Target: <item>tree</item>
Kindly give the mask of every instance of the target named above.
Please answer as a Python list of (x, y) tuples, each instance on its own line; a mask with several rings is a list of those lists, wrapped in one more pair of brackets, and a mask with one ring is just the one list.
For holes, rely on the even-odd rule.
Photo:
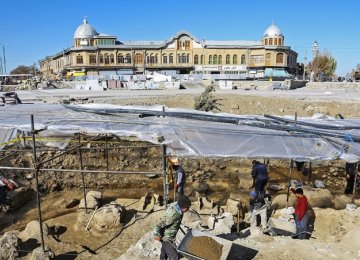
[(206, 112), (213, 111), (217, 110), (220, 111), (219, 106), (221, 105), (219, 102), (220, 99), (215, 99), (211, 93), (215, 91), (215, 89), (213, 85), (210, 86), (208, 86), (200, 96), (195, 98), (195, 104), (194, 106), (195, 110), (206, 111)]
[(314, 75), (317, 80), (319, 80), (321, 74), (326, 77), (331, 77), (333, 76), (337, 66), (337, 63), (334, 57), (332, 57), (330, 53), (326, 52), (325, 53), (321, 53), (313, 59), (313, 60), (309, 65), (310, 70), (314, 72)]
[(39, 71), (34, 64), (30, 66), (20, 65), (14, 69), (10, 72), (11, 75), (16, 74), (31, 74), (35, 76), (35, 72), (38, 76), (39, 75)]

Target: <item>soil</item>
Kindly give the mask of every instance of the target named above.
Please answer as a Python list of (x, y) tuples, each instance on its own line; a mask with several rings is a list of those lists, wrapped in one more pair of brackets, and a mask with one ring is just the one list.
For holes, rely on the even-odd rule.
[(223, 246), (210, 237), (202, 236), (195, 236), (190, 240), (188, 248), (188, 252), (194, 255), (202, 258), (208, 260), (218, 260), (221, 258), (222, 252), (222, 248)]

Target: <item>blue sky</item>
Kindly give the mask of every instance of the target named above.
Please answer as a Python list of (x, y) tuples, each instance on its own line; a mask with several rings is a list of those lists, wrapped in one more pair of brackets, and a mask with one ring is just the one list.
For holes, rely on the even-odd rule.
[(285, 44), (299, 53), (298, 62), (303, 62), (307, 50), (308, 61), (312, 59), (311, 50), (314, 40), (318, 41), (321, 51), (329, 51), (338, 62), (337, 72), (340, 76), (352, 70), (360, 60), (360, 48), (359, 19), (360, 1), (355, 0), (331, 1), (304, 0), (300, 1), (280, 1), (204, 0), (161, 1), (141, 0), (104, 0), (100, 1), (90, 0), (51, 0), (47, 1), (33, 0), (29, 1), (7, 0), (1, 0), (0, 44), (5, 44), (8, 72), (20, 64), (28, 65), (33, 64), (47, 55), (52, 55), (72, 45), (72, 36), (78, 25), (82, 23), (83, 16), (87, 16), (89, 23), (99, 32), (117, 36), (119, 40), (165, 40), (182, 30), (186, 30), (198, 38), (210, 40), (260, 40), (265, 30), (273, 21), (282, 31), (285, 37)]

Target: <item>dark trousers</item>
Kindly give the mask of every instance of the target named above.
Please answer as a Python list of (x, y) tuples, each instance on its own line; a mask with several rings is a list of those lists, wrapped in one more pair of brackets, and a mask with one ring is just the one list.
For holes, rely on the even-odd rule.
[(6, 204), (7, 201), (6, 196), (6, 190), (5, 186), (0, 186), (0, 203), (2, 203)]
[(173, 260), (177, 260), (179, 259), (178, 254), (176, 250), (174, 245), (171, 242), (167, 241), (161, 241), (162, 245), (161, 249), (160, 260), (164, 260), (166, 259)]
[(298, 235), (298, 239), (305, 239), (307, 234), (306, 232), (308, 227), (308, 221), (309, 217), (307, 213), (306, 212), (301, 221), (300, 221), (297, 219), (295, 220), (296, 224), (296, 232)]
[(350, 176), (347, 180), (347, 184), (345, 190), (345, 194), (351, 194), (353, 193), (353, 189), (355, 178), (355, 176), (354, 175), (350, 175)]
[(185, 183), (181, 183), (179, 187), (178, 188), (177, 192), (179, 196), (183, 196), (184, 194), (184, 187)]
[(264, 189), (266, 185), (268, 180), (266, 179), (264, 180), (255, 180), (255, 190), (256, 194), (265, 193), (265, 190)]

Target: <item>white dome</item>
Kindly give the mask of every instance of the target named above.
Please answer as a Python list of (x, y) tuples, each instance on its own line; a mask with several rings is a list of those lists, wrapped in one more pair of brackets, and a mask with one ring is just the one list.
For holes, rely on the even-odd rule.
[(281, 31), (276, 25), (273, 24), (269, 26), (265, 31), (263, 35), (263, 37), (270, 37), (279, 36), (283, 36), (283, 35)]
[(90, 25), (88, 24), (86, 19), (84, 19), (82, 24), (77, 28), (74, 34), (73, 38), (91, 38), (98, 35), (97, 31)]

